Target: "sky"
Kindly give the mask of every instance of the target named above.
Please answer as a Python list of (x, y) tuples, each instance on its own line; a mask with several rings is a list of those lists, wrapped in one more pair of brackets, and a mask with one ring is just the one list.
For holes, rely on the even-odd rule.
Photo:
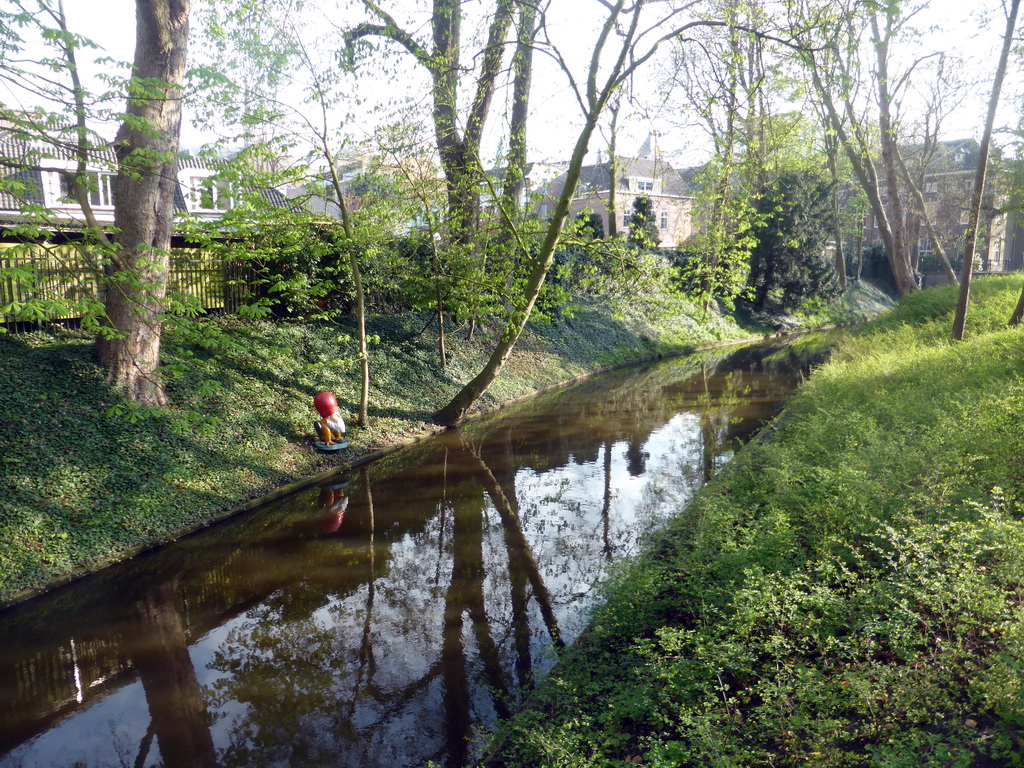
[[(982, 77), (984, 84), (956, 118), (948, 123), (947, 138), (980, 137), (984, 114), (984, 101), (987, 96), (1003, 26), (1001, 18), (990, 24), (985, 34), (977, 34), (978, 22), (963, 22), (969, 13), (987, 10), (1001, 17), (1001, 0), (978, 0), (969, 4), (958, 0), (930, 0), (921, 18), (922, 25), (939, 24), (943, 29), (934, 33), (932, 45), (976, 54), (976, 62), (968, 67), (970, 74)], [(577, 132), (573, 127), (578, 108), (561, 75), (539, 60), (534, 81), (530, 135), (532, 160), (567, 159)], [(70, 27), (95, 41), (112, 57), (130, 61), (134, 47), (134, 0), (64, 0)], [(653, 130), (661, 135), (660, 142), (667, 155), (678, 165), (695, 164), (706, 159), (707, 150), (703, 135), (699, 130), (679, 131), (637, 115), (626, 114), (620, 125), (619, 145), (621, 153), (630, 154)], [(587, 38), (579, 29), (580, 19), (594, 18), (595, 0), (554, 0), (553, 5), (566, 15), (557, 20), (553, 34), (568, 40), (583, 42)], [(183, 146), (196, 149), (205, 138), (187, 125), (183, 131)], [(590, 146), (595, 148), (606, 143), (596, 135)], [(642, 81), (638, 87), (651, 86), (650, 81)], [(1006, 88), (1014, 89), (1018, 85), (1011, 81)]]

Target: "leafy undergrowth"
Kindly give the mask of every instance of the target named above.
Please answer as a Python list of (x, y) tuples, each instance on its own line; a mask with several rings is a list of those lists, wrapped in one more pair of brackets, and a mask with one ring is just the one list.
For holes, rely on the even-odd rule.
[(750, 445), (667, 527), (644, 556), (625, 565), (605, 590), (605, 602), (584, 639), (567, 652), (527, 709), (498, 733), (492, 764), (512, 766), (943, 766), (1010, 766), (1024, 763), (1024, 421), (1024, 338), (1021, 330), (1004, 328), (1022, 287), (1020, 275), (976, 282), (965, 343), (948, 342), (956, 288), (929, 290), (904, 301), (897, 310), (851, 337), (810, 379), (770, 435)]
[[(249, 499), (432, 430), (430, 414), (449, 400), (479, 370), (500, 329), (492, 326), (467, 341), (464, 329), (448, 334), (448, 367), (439, 365), (436, 329), (420, 316), (372, 318), (367, 332), (378, 339), (371, 348), (371, 387), (368, 428), (351, 427), (358, 401), (358, 368), (349, 327), (254, 323), (222, 318), (211, 330), (229, 343), (230, 352), (208, 353), (208, 338), (166, 339), (163, 360), (177, 375), (168, 385), (173, 408), (155, 415), (139, 411), (104, 384), (102, 372), (93, 361), (91, 343), (79, 335), (38, 333), (0, 336), (0, 438), (3, 492), (0, 496), (0, 602), (69, 574), (87, 570), (221, 517)], [(614, 301), (606, 297), (583, 303), (573, 316), (529, 329), (500, 378), (479, 403), (478, 411), (613, 364), (752, 335), (725, 317), (701, 314), (681, 300)], [(350, 448), (337, 455), (323, 455), (312, 449), (313, 396), (323, 390), (334, 392), (348, 413)]]

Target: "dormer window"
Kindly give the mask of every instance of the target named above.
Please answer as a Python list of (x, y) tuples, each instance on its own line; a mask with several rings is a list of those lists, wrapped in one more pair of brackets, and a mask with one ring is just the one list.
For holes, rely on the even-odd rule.
[(653, 180), (636, 180), (636, 190), (641, 192), (650, 191), (654, 191), (654, 184)]
[[(116, 181), (116, 174), (105, 172), (88, 172), (83, 182), (87, 190), (90, 204), (93, 208), (113, 208), (115, 199)], [(73, 178), (64, 174), (59, 174), (60, 186), (60, 200), (65, 203), (77, 204), (73, 188)]]
[(217, 179), (213, 172), (191, 171), (183, 180), (182, 184), (187, 207), (190, 212), (221, 212), (229, 210), (234, 206), (229, 183), (222, 179)]

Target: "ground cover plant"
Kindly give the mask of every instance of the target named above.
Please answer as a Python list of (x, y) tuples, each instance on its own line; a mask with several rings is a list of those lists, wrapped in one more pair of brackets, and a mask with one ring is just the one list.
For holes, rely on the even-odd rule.
[(790, 404), (780, 421), (749, 446), (657, 538), (643, 557), (626, 565), (605, 590), (605, 600), (585, 638), (566, 654), (527, 709), (498, 734), (492, 764), (512, 766), (607, 766), (633, 764), (664, 766), (1010, 766), (1024, 762), (1024, 509), (1024, 450), (1021, 416), (1024, 399), (1024, 337), (1005, 327), (1020, 291), (1020, 276), (977, 281), (965, 343), (948, 342), (956, 295), (953, 286), (907, 297), (896, 311), (847, 339)]
[[(351, 417), (358, 401), (359, 385), (351, 329), (347, 324), (247, 321), (226, 317), (209, 326), (204, 335), (168, 334), (161, 361), (176, 373), (168, 385), (174, 408), (155, 413), (144, 410), (110, 390), (92, 356), (91, 340), (80, 334), (34, 333), (0, 335), (0, 488), (0, 603), (55, 579), (88, 570), (217, 519), (250, 499), (433, 430), (429, 415), (477, 371), (493, 342), (479, 326), (473, 340), (452, 328), (447, 368), (438, 365), (436, 331), (423, 314), (372, 317), (368, 330), (377, 340), (370, 350), (373, 376), (368, 428), (349, 427), (350, 449), (330, 457), (312, 450), (313, 396), (324, 389), (335, 393)], [(678, 299), (631, 299), (603, 296), (550, 323), (534, 323), (500, 378), (479, 405), (483, 409), (612, 365), (729, 340), (748, 338), (760, 329), (742, 328), (729, 317), (705, 313)], [(220, 335), (217, 355), (209, 351), (211, 335)]]

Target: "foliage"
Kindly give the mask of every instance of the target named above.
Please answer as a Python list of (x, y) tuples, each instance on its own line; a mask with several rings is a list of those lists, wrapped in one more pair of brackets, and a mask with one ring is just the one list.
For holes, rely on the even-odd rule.
[[(54, 231), (68, 228), (59, 213), (40, 202), (46, 199), (39, 183), (39, 169), (57, 162), (67, 167), (61, 175), (61, 187), (70, 198), (96, 199), (100, 184), (108, 184), (116, 170), (113, 155), (103, 151), (104, 141), (95, 128), (123, 118), (110, 103), (123, 98), (124, 82), (108, 76), (112, 90), (87, 95), (78, 80), (78, 72), (72, 67), (80, 54), (98, 47), (91, 40), (66, 29), (62, 10), (49, 2), (31, 3), (13, 2), (0, 11), (0, 27), (3, 31), (4, 66), (0, 79), (14, 91), (28, 90), (41, 106), (28, 110), (16, 110), (0, 104), (5, 137), (26, 144), (24, 153), (9, 147), (0, 179), (0, 189), (18, 202), (21, 221), (4, 227), (7, 241), (13, 243), (4, 253), (32, 261), (39, 248), (47, 249), (47, 260), (60, 265), (69, 260), (89, 267), (84, 279), (100, 283), (115, 254), (109, 238), (96, 226), (78, 225), (69, 247), (78, 253), (43, 245)], [(26, 321), (81, 315), (86, 326), (95, 329), (105, 326), (105, 308), (100, 302), (79, 302), (72, 291), (68, 298), (37, 299), (32, 288), (40, 274), (17, 264), (0, 268), (0, 280), (11, 282), (14, 295), (26, 295), (31, 298), (0, 307), (0, 311)]]
[(733, 183), (733, 168), (713, 159), (697, 174), (696, 183), (700, 191), (694, 211), (697, 232), (686, 245), (681, 274), (688, 293), (696, 300), (706, 304), (719, 299), (729, 307), (744, 291), (748, 276), (750, 253), (756, 242), (752, 234), (755, 223), (756, 210), (750, 190), (736, 189)]
[(633, 199), (633, 211), (629, 218), (629, 231), (626, 240), (633, 246), (639, 248), (653, 248), (658, 246), (660, 242), (659, 233), (651, 199), (646, 196), (639, 196)]
[(504, 731), (494, 764), (584, 766), (631, 763), (665, 766), (746, 765), (892, 766), (1017, 765), (1024, 756), (1024, 637), (1019, 593), (1024, 585), (1024, 479), (1018, 415), (1024, 402), (1019, 331), (1002, 330), (1023, 281), (1017, 276), (977, 281), (975, 333), (970, 343), (944, 344), (957, 288), (921, 291), (885, 318), (850, 336), (809, 381), (768, 435), (745, 449), (667, 528), (640, 559), (624, 567), (609, 588), (586, 636), (564, 657), (527, 708)]
[(834, 297), (838, 290), (834, 261), (827, 251), (828, 243), (833, 240), (835, 227), (830, 186), (810, 173), (784, 173), (763, 193), (758, 202), (757, 224), (752, 234), (757, 241), (751, 252), (749, 302), (755, 311), (774, 313), (791, 311), (809, 299)]
[(603, 240), (605, 236), (604, 223), (603, 217), (599, 214), (589, 209), (579, 213), (575, 219), (580, 229), (580, 233), (592, 240)]

